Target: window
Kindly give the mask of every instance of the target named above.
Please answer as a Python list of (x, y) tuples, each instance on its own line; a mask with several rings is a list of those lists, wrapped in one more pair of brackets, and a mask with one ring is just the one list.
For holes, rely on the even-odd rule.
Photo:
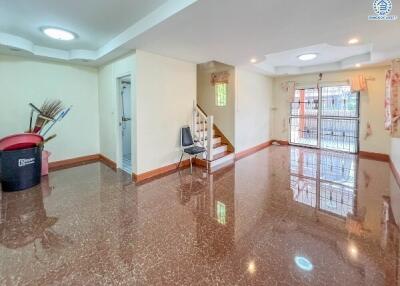
[(222, 107), (227, 105), (227, 83), (218, 83), (216, 84), (215, 85), (215, 92), (216, 106)]

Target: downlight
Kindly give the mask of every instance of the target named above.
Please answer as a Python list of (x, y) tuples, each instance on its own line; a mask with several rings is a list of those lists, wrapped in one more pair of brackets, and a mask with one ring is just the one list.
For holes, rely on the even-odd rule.
[(73, 40), (78, 37), (77, 36), (76, 34), (66, 30), (58, 28), (52, 27), (45, 27), (41, 28), (41, 30), (44, 34), (51, 38), (58, 40), (65, 41), (69, 41)]
[(299, 60), (305, 61), (309, 61), (315, 59), (317, 56), (317, 54), (313, 53), (309, 53), (307, 54), (303, 54), (299, 56), (298, 57)]

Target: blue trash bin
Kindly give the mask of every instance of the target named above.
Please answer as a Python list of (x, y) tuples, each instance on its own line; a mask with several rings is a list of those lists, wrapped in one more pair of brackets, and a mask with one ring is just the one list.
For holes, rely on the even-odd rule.
[(30, 188), (40, 183), (41, 175), (42, 147), (35, 147), (32, 148), (8, 151), (0, 151), (0, 178), (2, 189), (3, 191), (8, 192), (18, 191)]

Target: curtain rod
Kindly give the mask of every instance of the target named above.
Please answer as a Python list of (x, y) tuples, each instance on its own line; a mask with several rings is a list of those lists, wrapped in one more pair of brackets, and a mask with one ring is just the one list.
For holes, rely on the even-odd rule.
[[(321, 84), (338, 83), (349, 83), (350, 81), (350, 79), (345, 79), (347, 80), (343, 80), (327, 81), (320, 81), (316, 80), (316, 81), (303, 82), (299, 82), (291, 80), (292, 81), (287, 81), (284, 83), (294, 83), (297, 85), (317, 85), (318, 83)], [(365, 80), (369, 81), (373, 81), (376, 79), (373, 77), (365, 77)]]

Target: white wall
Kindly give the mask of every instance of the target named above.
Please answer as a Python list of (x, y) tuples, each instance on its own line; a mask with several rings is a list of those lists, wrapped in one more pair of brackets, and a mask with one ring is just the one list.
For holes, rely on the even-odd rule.
[(61, 99), (65, 106), (73, 106), (70, 112), (49, 134), (57, 133), (57, 137), (48, 143), (45, 148), (53, 153), (49, 161), (55, 161), (99, 153), (99, 145), (98, 141), (99, 131), (97, 77), (97, 70), (93, 68), (46, 61), (38, 61), (20, 57), (0, 55), (0, 137), (26, 131), (29, 125), (30, 108), (27, 103), (32, 103), (39, 107), (47, 99)]
[(138, 50), (136, 52), (136, 68), (137, 74), (136, 78), (137, 112), (137, 174), (139, 174), (177, 162), (180, 156), (180, 128), (184, 125), (191, 123), (191, 119), (193, 102), (196, 97), (196, 66), (195, 64), (169, 58)]
[(266, 142), (272, 139), (270, 129), (272, 128), (271, 124), (272, 118), (271, 113), (273, 92), (273, 79), (261, 74), (245, 71), (246, 70), (236, 69), (236, 99), (235, 130), (235, 151), (236, 153)]
[(99, 138), (100, 144), (100, 153), (117, 163), (118, 168), (120, 163), (122, 154), (121, 131), (119, 124), (119, 112), (120, 105), (119, 83), (118, 85), (119, 78), (129, 75), (131, 75), (131, 108), (132, 122), (131, 126), (132, 142), (132, 170), (136, 170), (137, 168), (135, 137), (136, 137), (135, 110), (135, 63), (136, 59), (134, 54), (131, 54), (99, 68), (99, 99), (100, 129), (100, 134)]
[(391, 149), (390, 156), (393, 163), (400, 175), (400, 138), (392, 138), (391, 141)]
[[(210, 65), (198, 65), (197, 72), (197, 103), (204, 111), (208, 115), (214, 115), (214, 123), (221, 131), (233, 146), (235, 146), (235, 73), (235, 69), (231, 66), (215, 62)], [(221, 72), (224, 71), (228, 71), (230, 75), (229, 77), (227, 101), (227, 106), (216, 106), (215, 97), (215, 86), (211, 84), (211, 74), (215, 72)]]
[[(347, 80), (352, 76), (362, 74), (368, 77), (376, 78), (372, 81), (368, 81), (368, 93), (361, 93), (360, 108), (360, 150), (364, 151), (389, 154), (390, 150), (390, 138), (388, 133), (384, 128), (384, 104), (386, 67), (380, 67), (378, 68), (362, 69), (358, 70), (327, 73), (323, 73), (323, 81), (332, 82), (330, 81), (342, 82)], [(309, 75), (305, 75), (286, 77), (282, 77), (274, 79), (274, 105), (277, 109), (274, 113), (273, 135), (274, 139), (284, 140), (288, 140), (288, 128), (289, 106), (287, 93), (281, 88), (281, 84), (288, 81), (293, 81), (301, 83), (316, 83), (318, 77), (315, 73)], [(365, 140), (366, 127), (368, 119), (370, 121), (373, 134)]]

